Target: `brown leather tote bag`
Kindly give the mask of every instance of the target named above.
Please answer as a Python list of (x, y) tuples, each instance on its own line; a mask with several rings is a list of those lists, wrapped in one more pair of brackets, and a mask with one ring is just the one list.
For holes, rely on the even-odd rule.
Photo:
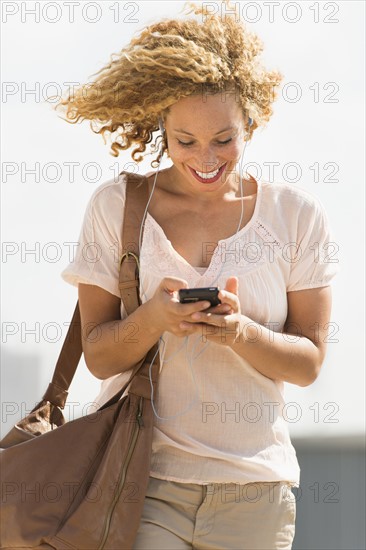
[[(137, 533), (149, 478), (153, 424), (153, 413), (150, 400), (151, 390), (149, 375), (150, 364), (153, 385), (157, 385), (158, 369), (158, 349), (156, 344), (133, 370), (130, 379), (120, 391), (95, 412), (66, 423), (61, 410), (66, 402), (67, 392), (82, 352), (80, 315), (77, 303), (71, 324), (59, 357), (52, 380), (42, 400), (27, 417), (18, 423), (0, 443), (1, 507), (1, 549), (55, 549), (60, 550), (131, 549)], [(126, 199), (123, 229), (123, 252), (120, 274), (120, 291), (128, 315), (140, 305), (138, 271), (138, 235), (148, 196), (147, 177), (122, 171), (121, 176), (126, 179)]]

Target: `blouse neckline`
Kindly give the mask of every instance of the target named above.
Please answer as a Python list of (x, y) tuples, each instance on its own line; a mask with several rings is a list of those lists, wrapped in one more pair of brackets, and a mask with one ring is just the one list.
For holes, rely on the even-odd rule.
[[(255, 179), (257, 186), (257, 195), (255, 207), (251, 218), (246, 225), (242, 227), (239, 231), (228, 237), (223, 239), (220, 239), (211, 257), (210, 264), (206, 267), (194, 267), (183, 257), (178, 253), (166, 235), (164, 230), (150, 213), (146, 211), (146, 221), (149, 220), (149, 221), (160, 235), (166, 242), (171, 250), (172, 253), (178, 261), (185, 264), (189, 269), (197, 275), (199, 275), (199, 278), (203, 277), (211, 271), (214, 264), (217, 260), (217, 255), (220, 254), (220, 247), (222, 243), (228, 243), (234, 239), (241, 237), (251, 229), (256, 220), (257, 220), (263, 193), (262, 187), (262, 183), (251, 176), (251, 179)], [(148, 175), (145, 176), (147, 179)]]

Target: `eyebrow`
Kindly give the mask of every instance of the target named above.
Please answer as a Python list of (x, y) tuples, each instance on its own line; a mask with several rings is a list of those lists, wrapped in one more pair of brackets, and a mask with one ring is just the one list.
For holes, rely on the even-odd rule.
[[(173, 129), (173, 131), (186, 134), (194, 137), (194, 135), (182, 129)], [(217, 135), (225, 132), (234, 128), (235, 127), (230, 126), (220, 131), (213, 135)]]

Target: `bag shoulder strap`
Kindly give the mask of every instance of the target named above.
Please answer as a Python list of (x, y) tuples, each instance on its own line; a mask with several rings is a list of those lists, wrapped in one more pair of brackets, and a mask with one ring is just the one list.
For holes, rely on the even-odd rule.
[(125, 207), (125, 212), (122, 231), (122, 253), (119, 276), (119, 288), (122, 301), (129, 316), (141, 303), (139, 292), (139, 242), (140, 230), (149, 196), (148, 181), (146, 176), (125, 172), (121, 172), (127, 179)]
[[(126, 196), (124, 212), (124, 220), (122, 230), (122, 257), (120, 266), (119, 285), (121, 296), (128, 315), (132, 313), (141, 303), (139, 293), (138, 259), (139, 255), (139, 239), (140, 229), (149, 194), (147, 177), (124, 171), (119, 175), (126, 179)], [(42, 398), (61, 408), (65, 406), (69, 388), (78, 365), (82, 354), (81, 318), (80, 320), (79, 302), (77, 302), (63, 345), (56, 364), (52, 379)], [(143, 359), (134, 370), (128, 384), (143, 363)], [(156, 345), (146, 354), (150, 357), (157, 348)]]

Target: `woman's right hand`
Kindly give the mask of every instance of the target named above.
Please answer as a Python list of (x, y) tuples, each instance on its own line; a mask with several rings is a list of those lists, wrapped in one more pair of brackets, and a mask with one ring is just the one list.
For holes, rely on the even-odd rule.
[[(186, 331), (181, 329), (179, 326), (182, 321), (189, 321), (191, 314), (196, 312), (210, 309), (210, 311), (217, 310), (217, 308), (210, 308), (210, 302), (206, 301), (201, 301), (185, 304), (180, 304), (179, 299), (178, 290), (184, 288), (188, 288), (188, 284), (185, 280), (174, 277), (166, 277), (162, 279), (153, 296), (149, 301), (149, 322), (153, 324), (155, 329), (162, 333), (166, 331), (170, 332), (176, 336), (183, 337), (187, 335)], [(226, 305), (219, 307), (219, 309), (226, 308)], [(222, 313), (226, 313), (224, 310)]]

